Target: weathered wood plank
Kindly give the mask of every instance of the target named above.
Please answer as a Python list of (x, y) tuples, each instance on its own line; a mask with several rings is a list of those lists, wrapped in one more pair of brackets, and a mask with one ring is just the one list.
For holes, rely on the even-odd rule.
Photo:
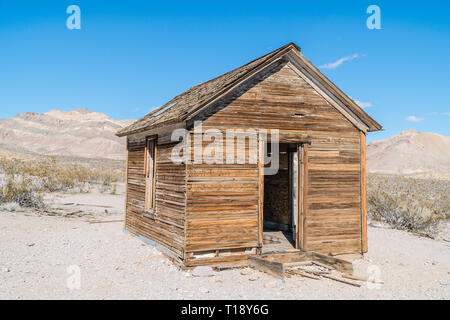
[(339, 271), (345, 273), (349, 274), (353, 274), (353, 265), (351, 262), (341, 259), (334, 257), (327, 256), (316, 252), (310, 252), (308, 253), (312, 260), (316, 261), (323, 264), (330, 266)]
[(276, 261), (270, 261), (257, 256), (250, 256), (248, 259), (248, 265), (253, 268), (266, 273), (272, 276), (280, 279), (284, 279), (285, 275), (284, 264)]
[(367, 193), (366, 178), (366, 137), (364, 132), (361, 132), (361, 158), (360, 162), (361, 166), (361, 215), (362, 215), (361, 219), (362, 229), (361, 227), (362, 233), (361, 237), (362, 239), (362, 252), (368, 252), (367, 231), (367, 198), (366, 191)]

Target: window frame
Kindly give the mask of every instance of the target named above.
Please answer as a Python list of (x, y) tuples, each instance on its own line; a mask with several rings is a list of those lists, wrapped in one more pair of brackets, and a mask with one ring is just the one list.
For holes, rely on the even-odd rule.
[[(145, 193), (144, 208), (144, 212), (154, 213), (155, 205), (155, 198), (156, 176), (156, 168), (157, 146), (157, 136), (150, 136), (146, 138), (145, 144), (144, 165)], [(152, 156), (150, 156), (149, 149), (152, 149)], [(150, 179), (149, 172), (151, 170), (151, 177)], [(149, 165), (151, 160), (151, 169)], [(152, 147), (149, 145), (152, 144)], [(151, 186), (148, 184), (151, 183)]]

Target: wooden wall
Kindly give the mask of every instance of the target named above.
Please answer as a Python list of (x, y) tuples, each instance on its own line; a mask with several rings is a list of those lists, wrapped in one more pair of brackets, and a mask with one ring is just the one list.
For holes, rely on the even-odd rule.
[[(187, 167), (186, 251), (188, 256), (193, 258), (192, 252), (205, 252), (221, 250), (228, 254), (228, 258), (219, 257), (218, 253), (208, 259), (208, 264), (215, 261), (239, 259), (239, 257), (233, 258), (235, 254), (244, 254), (246, 248), (253, 248), (257, 246), (258, 169), (256, 155), (248, 152), (249, 147), (248, 142), (240, 148), (236, 148), (239, 153), (245, 153), (245, 164), (200, 164), (190, 163)], [(203, 140), (201, 144), (191, 138), (192, 150), (197, 146), (205, 146), (210, 143)], [(223, 141), (223, 157), (226, 158), (226, 145)], [(191, 261), (188, 258), (187, 265), (193, 265), (200, 262)], [(192, 155), (194, 159), (194, 152), (192, 151)]]
[[(338, 111), (325, 100), (287, 64), (243, 93), (227, 102), (226, 106), (203, 121), (204, 130), (211, 128), (223, 130), (233, 128), (278, 129), (282, 132), (307, 134), (311, 136), (308, 160), (307, 212), (305, 223), (305, 249), (326, 253), (361, 252), (363, 244), (361, 222), (361, 192), (362, 188), (361, 173), (361, 132)], [(258, 152), (252, 153), (248, 151), (248, 145), (238, 149), (236, 153), (246, 152), (247, 164), (173, 164), (169, 158), (173, 145), (158, 145), (156, 171), (156, 203), (154, 215), (144, 214), (144, 156), (145, 140), (129, 140), (128, 147), (128, 194), (125, 226), (131, 233), (142, 235), (167, 247), (189, 266), (228, 262), (243, 262), (247, 254), (254, 254), (262, 237), (258, 233), (258, 208), (261, 204), (259, 195), (263, 189), (258, 179), (261, 168), (256, 161), (249, 163), (250, 157), (258, 157)], [(196, 142), (191, 138), (191, 148), (195, 148)]]
[[(247, 128), (278, 129), (285, 132), (297, 132), (309, 134), (312, 138), (309, 154), (307, 206), (305, 249), (328, 253), (361, 252), (361, 220), (360, 131), (338, 111), (323, 98), (289, 66), (285, 65), (278, 71), (265, 78), (210, 117), (203, 121), (203, 128)], [(225, 247), (253, 245), (255, 220), (257, 214), (255, 194), (256, 168), (244, 168), (237, 165), (218, 171), (207, 171), (208, 167), (196, 168), (200, 171), (188, 170), (188, 221), (187, 245), (190, 250)], [(228, 176), (236, 177), (235, 170), (241, 175), (253, 179), (249, 185), (236, 180), (230, 181), (228, 185), (205, 185), (204, 181), (212, 177), (218, 181)], [(203, 180), (197, 181), (201, 175)], [(196, 216), (202, 212), (201, 218)]]
[(186, 168), (185, 164), (173, 164), (170, 158), (173, 145), (158, 145), (156, 153), (156, 172), (155, 207), (153, 212), (144, 212), (145, 190), (145, 176), (144, 169), (145, 147), (145, 139), (139, 140), (128, 140), (127, 181), (126, 212), (125, 229), (136, 235), (143, 236), (164, 246), (173, 252), (174, 256), (180, 260), (183, 258), (185, 219), (185, 205), (186, 199), (185, 186)]

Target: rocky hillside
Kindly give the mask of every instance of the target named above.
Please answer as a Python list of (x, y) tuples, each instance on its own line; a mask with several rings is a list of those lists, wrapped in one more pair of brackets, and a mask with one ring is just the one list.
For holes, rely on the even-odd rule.
[(116, 137), (114, 133), (135, 120), (121, 120), (111, 119), (107, 115), (84, 109), (77, 109), (72, 111), (65, 111), (53, 110), (42, 114), (30, 112), (19, 114), (9, 119), (0, 119), (0, 150), (2, 154), (10, 155), (25, 154), (38, 154), (74, 157), (97, 158), (120, 160), (125, 159), (125, 139)]
[[(42, 114), (30, 112), (19, 114), (9, 119), (0, 119), (0, 154), (9, 156), (26, 155), (32, 156), (36, 154), (87, 158), (121, 160), (125, 160), (125, 138), (117, 138), (114, 133), (133, 122), (135, 120), (120, 120), (112, 119), (106, 115), (85, 109), (77, 109), (72, 111), (65, 111), (53, 110)], [(421, 133), (415, 130), (409, 130), (385, 140), (371, 142), (367, 148), (367, 168), (370, 173), (450, 178), (450, 137), (432, 133)]]
[(376, 141), (370, 143), (367, 148), (367, 167), (369, 173), (404, 175), (416, 176), (421, 177), (450, 178), (450, 137), (445, 136), (434, 133), (421, 133), (415, 130), (408, 130), (386, 140)]

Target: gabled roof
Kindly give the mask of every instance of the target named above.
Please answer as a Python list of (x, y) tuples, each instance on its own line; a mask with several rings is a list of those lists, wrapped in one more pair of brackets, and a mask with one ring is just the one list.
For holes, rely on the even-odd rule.
[(214, 100), (243, 80), (257, 72), (263, 67), (279, 59), (284, 56), (295, 54), (295, 57), (300, 59), (298, 62), (303, 65), (304, 70), (310, 73), (325, 89), (336, 97), (343, 106), (349, 109), (349, 113), (357, 117), (367, 127), (367, 131), (374, 131), (381, 130), (381, 126), (374, 120), (351, 99), (341, 91), (316, 68), (307, 60), (301, 55), (299, 47), (292, 42), (282, 47), (227, 73), (213, 79), (197, 85), (177, 96), (159, 108), (151, 112), (131, 125), (124, 128), (117, 132), (117, 136), (124, 136), (141, 132), (168, 124), (177, 123), (184, 121)]

